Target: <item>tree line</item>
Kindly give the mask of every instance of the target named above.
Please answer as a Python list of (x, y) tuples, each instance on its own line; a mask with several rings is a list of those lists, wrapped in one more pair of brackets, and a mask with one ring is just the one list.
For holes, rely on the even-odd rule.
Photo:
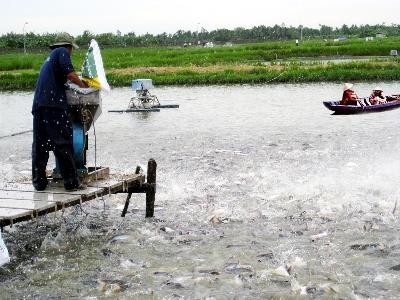
[[(395, 24), (387, 25), (383, 24), (379, 25), (356, 25), (336, 27), (321, 25), (317, 28), (285, 26), (285, 24), (271, 26), (258, 26), (248, 29), (239, 27), (232, 30), (226, 29), (220, 29), (208, 31), (203, 28), (199, 31), (192, 31), (178, 30), (176, 33), (170, 34), (169, 33), (136, 35), (133, 31), (123, 35), (119, 30), (115, 33), (104, 33), (96, 34), (86, 30), (82, 34), (75, 37), (78, 45), (86, 46), (94, 37), (102, 47), (146, 47), (169, 46), (181, 46), (185, 43), (195, 45), (211, 42), (218, 44), (223, 44), (228, 42), (235, 43), (250, 43), (257, 42), (302, 39), (313, 39), (317, 38), (330, 39), (341, 36), (352, 37), (361, 37), (374, 36), (378, 33), (382, 32), (388, 36), (400, 36), (400, 25)], [(24, 34), (11, 32), (0, 36), (0, 49), (24, 49), (24, 43), (26, 48), (33, 49), (47, 48), (55, 39), (57, 33), (36, 34), (32, 32)]]

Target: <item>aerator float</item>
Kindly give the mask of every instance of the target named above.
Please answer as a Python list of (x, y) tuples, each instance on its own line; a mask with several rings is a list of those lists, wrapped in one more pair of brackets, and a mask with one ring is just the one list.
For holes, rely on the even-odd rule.
[(175, 104), (161, 105), (156, 95), (153, 95), (148, 91), (154, 87), (152, 79), (137, 79), (132, 81), (132, 88), (136, 94), (130, 100), (128, 105), (128, 109), (122, 110), (109, 110), (109, 112), (159, 112), (161, 108), (179, 108), (179, 105)]
[(160, 103), (157, 97), (158, 96), (152, 95), (150, 94), (149, 89), (154, 88), (153, 84), (151, 79), (138, 79), (132, 81), (132, 89), (136, 91), (136, 96), (132, 97), (129, 103), (128, 108), (151, 108), (156, 106), (160, 106)]

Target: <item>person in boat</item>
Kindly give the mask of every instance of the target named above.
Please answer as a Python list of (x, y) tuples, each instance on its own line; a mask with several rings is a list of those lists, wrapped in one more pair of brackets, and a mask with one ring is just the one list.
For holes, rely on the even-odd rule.
[(382, 88), (378, 87), (375, 87), (372, 92), (372, 93), (369, 98), (369, 102), (373, 105), (380, 104), (388, 102), (387, 101), (386, 97), (383, 95), (383, 91)]
[(355, 106), (359, 105), (358, 98), (359, 100), (359, 98), (352, 88), (353, 86), (353, 84), (349, 83), (345, 83), (343, 89), (343, 94), (342, 99), (340, 103), (342, 105), (355, 105)]

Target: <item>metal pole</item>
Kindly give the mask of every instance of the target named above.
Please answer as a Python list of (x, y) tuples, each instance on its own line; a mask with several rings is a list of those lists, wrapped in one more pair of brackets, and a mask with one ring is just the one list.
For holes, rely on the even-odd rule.
[(301, 32), (301, 38), (300, 36), (301, 43), (303, 40), (303, 26), (301, 25), (300, 29), (301, 27), (300, 32), (301, 30), (300, 34)]
[(26, 54), (26, 36), (25, 27), (28, 23), (29, 22), (25, 22), (23, 26), (23, 42), (24, 50), (24, 54)]

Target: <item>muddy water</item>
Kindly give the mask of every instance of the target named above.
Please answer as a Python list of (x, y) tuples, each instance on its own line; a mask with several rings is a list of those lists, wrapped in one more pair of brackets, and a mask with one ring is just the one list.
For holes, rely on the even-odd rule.
[[(123, 196), (114, 196), (85, 204), (82, 209), (68, 209), (64, 214), (50, 215), (32, 223), (7, 228), (3, 234), (14, 260), (13, 264), (0, 271), (1, 298), (39, 298), (74, 297), (92, 299), (107, 297), (116, 298), (165, 299), (291, 298), (303, 297), (360, 299), (367, 297), (386, 299), (399, 297), (400, 272), (390, 268), (400, 264), (399, 209), (394, 204), (400, 199), (399, 126), (400, 110), (353, 116), (332, 116), (320, 101), (341, 97), (341, 86), (334, 84), (178, 87), (157, 88), (153, 91), (165, 103), (178, 103), (182, 107), (149, 114), (114, 114), (106, 110), (125, 108), (132, 93), (129, 89), (116, 89), (103, 97), (103, 113), (96, 124), (97, 162), (117, 172), (133, 172), (137, 164), (145, 165), (150, 156), (159, 164), (156, 220), (144, 220), (144, 195), (136, 195), (125, 220), (119, 217), (124, 201)], [(26, 179), (29, 174), (31, 133), (0, 139), (0, 182)], [(4, 93), (0, 95), (1, 119), (0, 137), (31, 128), (30, 105), (32, 94)], [(379, 83), (387, 93), (399, 93), (400, 83)], [(361, 95), (368, 95), (372, 86), (368, 84), (357, 84), (356, 91)], [(91, 132), (89, 160), (94, 161), (94, 138)]]

